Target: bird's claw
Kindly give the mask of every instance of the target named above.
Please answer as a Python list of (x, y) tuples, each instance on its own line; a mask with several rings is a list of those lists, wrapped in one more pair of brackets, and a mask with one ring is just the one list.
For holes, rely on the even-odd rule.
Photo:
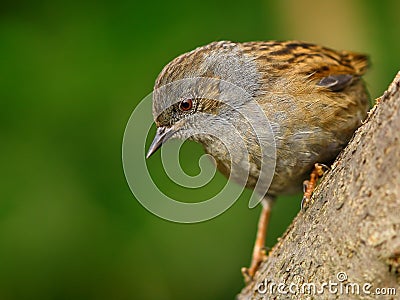
[(303, 183), (303, 192), (304, 194), (301, 203), (301, 210), (305, 210), (308, 206), (310, 202), (312, 194), (316, 186), (318, 179), (322, 177), (326, 171), (330, 170), (330, 168), (329, 167), (325, 165), (320, 163), (316, 163), (313, 170), (310, 175), (310, 180), (305, 180)]

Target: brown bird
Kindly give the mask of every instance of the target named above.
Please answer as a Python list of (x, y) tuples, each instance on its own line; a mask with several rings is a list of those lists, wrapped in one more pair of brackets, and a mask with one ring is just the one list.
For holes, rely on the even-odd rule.
[[(254, 189), (259, 178), (262, 165), (262, 141), (256, 139), (254, 130), (245, 122), (239, 121), (237, 109), (247, 107), (251, 101), (255, 101), (262, 109), (270, 124), (274, 140), (275, 158), (275, 167), (268, 190), (260, 192), (264, 194), (256, 241), (250, 268), (243, 270), (248, 279), (253, 277), (259, 265), (264, 258), (263, 248), (272, 202), (278, 195), (294, 193), (300, 190), (304, 181), (317, 163), (329, 164), (347, 144), (356, 129), (366, 116), (369, 108), (369, 96), (361, 76), (366, 72), (368, 65), (367, 56), (349, 51), (336, 51), (325, 47), (298, 41), (274, 41), (237, 43), (226, 41), (222, 41), (209, 44), (177, 57), (164, 67), (155, 84), (155, 90), (166, 87), (183, 79), (194, 79), (194, 83), (173, 91), (174, 102), (165, 95), (169, 93), (155, 93), (153, 99), (153, 113), (158, 132), (147, 154), (147, 158), (170, 138), (189, 138), (202, 144), (206, 152), (214, 157), (218, 168), (224, 175), (229, 176), (236, 164), (234, 179), (240, 178), (241, 174), (249, 173), (245, 183), (247, 187)], [(213, 79), (227, 82), (244, 90), (247, 97), (239, 93), (232, 93), (223, 101), (218, 100), (224, 89), (223, 85), (212, 81), (208, 83), (200, 82), (198, 78)], [(247, 167), (240, 165), (245, 156), (233, 162), (230, 156), (242, 140), (248, 149)], [(250, 123), (260, 124), (260, 115), (247, 108), (247, 117)], [(239, 129), (240, 134), (235, 133), (223, 126), (225, 120), (232, 121)], [(234, 143), (233, 149), (228, 149), (220, 140), (221, 135)], [(220, 136), (198, 133), (204, 128), (214, 129)], [(271, 147), (267, 145), (264, 149), (270, 152)]]

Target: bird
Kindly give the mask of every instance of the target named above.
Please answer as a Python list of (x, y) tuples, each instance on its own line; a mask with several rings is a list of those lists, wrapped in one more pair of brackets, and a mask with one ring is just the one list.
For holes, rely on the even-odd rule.
[[(246, 281), (252, 280), (260, 264), (265, 258), (265, 240), (272, 206), (277, 196), (296, 193), (301, 190), (305, 181), (318, 163), (329, 165), (346, 145), (367, 115), (370, 98), (363, 77), (369, 66), (369, 56), (350, 51), (337, 50), (311, 43), (293, 40), (289, 41), (272, 41), (243, 42), (217, 41), (183, 54), (174, 59), (164, 67), (155, 82), (154, 91), (164, 89), (164, 93), (154, 93), (153, 98), (153, 114), (157, 130), (156, 134), (147, 154), (147, 159), (167, 141), (174, 138), (182, 139), (188, 138), (202, 144), (205, 152), (214, 158), (218, 170), (227, 177), (231, 175), (234, 163), (229, 157), (242, 142), (248, 151), (247, 178), (245, 182), (246, 188), (255, 189), (262, 165), (260, 150), (262, 146), (249, 126), (238, 120), (237, 108), (246, 108), (251, 101), (260, 107), (271, 126), (264, 129), (272, 131), (275, 163), (269, 185), (263, 193), (262, 206), (250, 267), (242, 269)], [(223, 101), (216, 100), (220, 95), (224, 85), (220, 82), (231, 84), (245, 93), (230, 93)], [(251, 109), (246, 109), (246, 117), (250, 123), (260, 124), (260, 115)], [(175, 89), (172, 93), (172, 98), (167, 96), (168, 86), (191, 79), (191, 83)], [(240, 134), (235, 133), (223, 124), (227, 120), (240, 127)], [(231, 178), (239, 178), (241, 173), (245, 168), (240, 162), (236, 162), (236, 174)], [(220, 140), (222, 136), (231, 142), (233, 148), (228, 150)], [(200, 132), (212, 129), (218, 134), (212, 135)], [(266, 152), (270, 152), (271, 147), (265, 146)]]

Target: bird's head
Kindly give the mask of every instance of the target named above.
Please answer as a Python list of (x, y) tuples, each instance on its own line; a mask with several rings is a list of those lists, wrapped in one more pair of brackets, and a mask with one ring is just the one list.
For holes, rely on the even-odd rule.
[(215, 42), (182, 55), (170, 62), (162, 71), (156, 81), (153, 96), (153, 115), (157, 128), (157, 133), (147, 153), (148, 158), (164, 143), (171, 138), (189, 138), (205, 143), (207, 139), (205, 132), (211, 127), (223, 134), (223, 126), (217, 126), (228, 122), (235, 117), (235, 110), (241, 106), (253, 96), (258, 87), (259, 78), (257, 74), (255, 62), (241, 52), (239, 45), (231, 42)]

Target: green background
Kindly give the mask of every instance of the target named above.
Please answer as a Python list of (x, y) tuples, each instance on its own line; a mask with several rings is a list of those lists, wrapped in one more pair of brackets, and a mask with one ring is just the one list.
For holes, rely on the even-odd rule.
[[(259, 210), (247, 208), (249, 192), (245, 192), (232, 208), (217, 218), (203, 223), (186, 225), (165, 221), (147, 212), (131, 194), (124, 177), (121, 159), (121, 145), (125, 125), (135, 106), (151, 91), (156, 77), (164, 65), (178, 55), (215, 40), (243, 41), (277, 39), (299, 39), (323, 44), (334, 48), (354, 50), (370, 54), (373, 66), (366, 78), (372, 97), (377, 97), (383, 92), (400, 67), (400, 42), (399, 1), (238, 1), (174, 1), (85, 1), (18, 1), (2, 3), (0, 10), (0, 163), (1, 169), (0, 192), (0, 300), (21, 299), (232, 299), (244, 284), (239, 269), (249, 264)], [(274, 209), (267, 244), (272, 246), (298, 212), (301, 195), (289, 198), (281, 198)], [(182, 197), (182, 191), (163, 175), (159, 152), (148, 161), (149, 170), (161, 183), (166, 194)], [(199, 145), (189, 144), (184, 146), (181, 156), (185, 170), (192, 175), (198, 172), (197, 158), (203, 153)], [(224, 185), (225, 179), (218, 173), (209, 187), (188, 192), (192, 201), (203, 199), (205, 195), (216, 192)]]

